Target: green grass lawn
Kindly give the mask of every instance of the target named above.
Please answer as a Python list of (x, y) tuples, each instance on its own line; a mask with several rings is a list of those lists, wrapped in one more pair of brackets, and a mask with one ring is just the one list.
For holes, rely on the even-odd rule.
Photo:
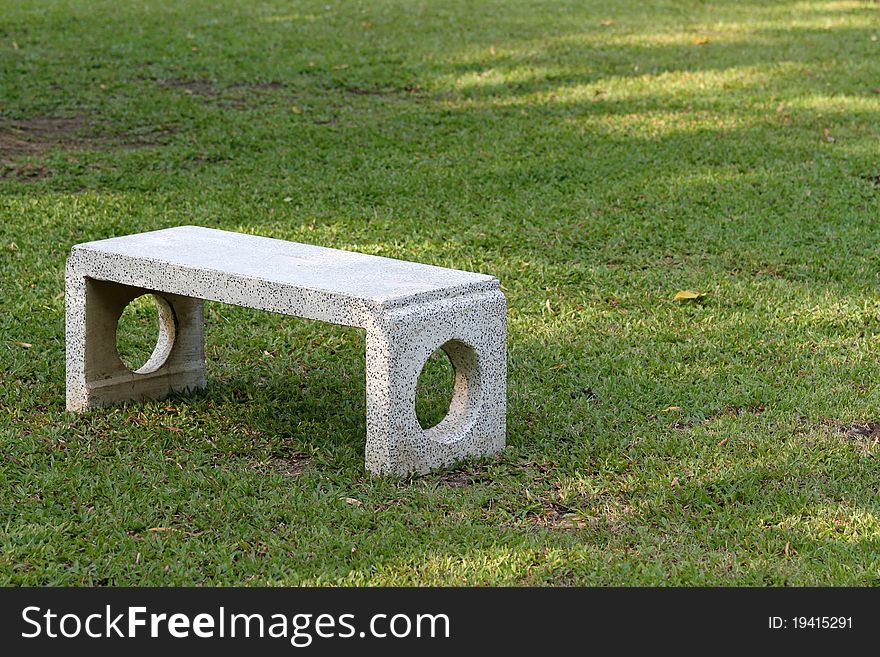
[[(737, 585), (880, 584), (880, 208), (880, 5), (874, 2), (391, 0), (137, 2), (0, 0), (0, 584), (374, 584), (649, 584)], [(183, 224), (197, 224), (495, 274), (510, 304), (508, 448), (503, 454), (409, 480), (370, 477), (364, 470), (364, 336), (362, 332), (216, 304), (207, 304), (208, 391), (201, 395), (72, 415), (64, 410), (63, 267), (74, 243)], [(442, 417), (447, 368), (437, 359), (425, 376), (418, 412), (433, 422)], [(141, 307), (119, 349), (134, 358), (155, 322)], [(674, 301), (679, 289), (707, 294), (697, 301)]]

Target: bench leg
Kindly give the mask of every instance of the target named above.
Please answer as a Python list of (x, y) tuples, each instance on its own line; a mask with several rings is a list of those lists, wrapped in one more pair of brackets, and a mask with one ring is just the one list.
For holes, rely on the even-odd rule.
[[(425, 472), (465, 457), (496, 453), (504, 448), (506, 425), (506, 302), (500, 290), (441, 300), (388, 311), (367, 329), (366, 367), (367, 375), (367, 432), (365, 465), (370, 472), (402, 475)], [(415, 413), (416, 385), (423, 366), (436, 348), (443, 348), (455, 368), (454, 391), (449, 413), (438, 425), (426, 430), (421, 428)]]
[[(80, 411), (93, 407), (164, 397), (176, 391), (203, 389), (206, 384), (204, 349), (203, 300), (164, 293), (84, 277), (69, 269), (66, 276), (66, 398), (68, 411)], [(152, 355), (144, 366), (133, 373), (121, 362), (116, 349), (117, 322), (129, 301), (151, 292), (156, 300), (160, 329), (158, 342)]]

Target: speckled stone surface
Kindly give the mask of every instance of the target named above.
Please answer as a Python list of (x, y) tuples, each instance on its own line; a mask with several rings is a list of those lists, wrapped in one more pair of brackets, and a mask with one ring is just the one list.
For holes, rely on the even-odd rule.
[[(74, 245), (66, 266), (67, 407), (71, 410), (164, 396), (173, 392), (205, 387), (203, 300), (211, 300), (366, 329), (367, 413), (366, 468), (375, 473), (410, 474), (449, 464), (463, 456), (489, 454), (504, 448), (506, 408), (506, 302), (495, 277), (393, 259), (199, 227), (186, 226)], [(160, 339), (149, 361), (135, 373), (124, 367), (116, 352), (116, 324), (127, 303), (145, 292), (155, 295), (160, 321)], [(422, 430), (415, 415), (416, 381), (429, 355), (442, 346), (456, 370), (450, 414), (434, 428)]]

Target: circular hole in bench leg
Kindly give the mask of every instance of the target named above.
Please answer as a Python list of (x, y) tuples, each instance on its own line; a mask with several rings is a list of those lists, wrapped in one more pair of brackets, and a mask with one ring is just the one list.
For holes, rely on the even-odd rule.
[(117, 323), (116, 340), (117, 354), (124, 365), (136, 374), (146, 374), (156, 371), (165, 363), (173, 347), (176, 331), (174, 312), (169, 303), (161, 296), (146, 294), (133, 299), (123, 311)]
[(443, 349), (439, 347), (428, 359), (419, 375), (416, 391), (416, 413), (420, 426), (424, 429), (429, 429), (440, 423), (448, 414), (453, 396), (455, 372), (449, 358)]

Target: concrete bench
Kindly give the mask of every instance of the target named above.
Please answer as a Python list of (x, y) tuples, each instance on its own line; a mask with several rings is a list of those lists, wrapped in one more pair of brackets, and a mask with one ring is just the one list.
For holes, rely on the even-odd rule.
[[(67, 408), (76, 411), (133, 400), (156, 399), (176, 391), (196, 390), (206, 387), (203, 302), (210, 300), (366, 329), (366, 468), (375, 473), (409, 474), (445, 465), (465, 456), (491, 454), (504, 448), (506, 419), (506, 302), (495, 277), (369, 255), (199, 227), (186, 226), (74, 245), (67, 261), (66, 282)], [(151, 357), (142, 368), (132, 372), (121, 362), (116, 349), (117, 323), (127, 303), (148, 292), (155, 296), (160, 322), (159, 339)], [(453, 395), (448, 415), (432, 429), (422, 429), (415, 414), (416, 383), (425, 362), (438, 347), (446, 352), (455, 370)]]

